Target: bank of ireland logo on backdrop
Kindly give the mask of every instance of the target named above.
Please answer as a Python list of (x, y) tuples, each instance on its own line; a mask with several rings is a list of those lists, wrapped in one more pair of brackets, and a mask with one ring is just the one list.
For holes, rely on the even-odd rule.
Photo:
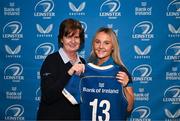
[(134, 50), (137, 55), (134, 56), (135, 59), (150, 59), (150, 55), (149, 54), (151, 50), (151, 45), (149, 45), (144, 48), (140, 47), (141, 46), (134, 45)]
[(134, 68), (132, 72), (133, 80), (134, 81), (139, 81), (141, 83), (149, 83), (147, 82), (152, 81), (151, 72), (152, 74), (152, 67), (150, 65), (146, 64), (141, 64), (143, 65), (140, 65)]
[(135, 39), (141, 39), (143, 41), (148, 41), (153, 38), (154, 38), (154, 34), (152, 34), (153, 28), (153, 24), (149, 21), (143, 21), (138, 23), (134, 26), (133, 31), (132, 38)]
[(165, 108), (164, 111), (167, 118), (164, 120), (169, 121), (175, 121), (179, 119), (180, 119), (180, 109), (174, 110), (170, 109), (172, 110)]
[(177, 63), (177, 66), (172, 67), (171, 70), (167, 71), (169, 70), (166, 70), (166, 80), (172, 80), (176, 81), (180, 80), (180, 72), (179, 68), (180, 68)]
[(6, 93), (6, 99), (13, 100), (21, 100), (22, 98), (22, 92), (23, 94), (22, 90), (18, 90), (17, 87), (13, 86), (12, 88), (11, 86), (11, 90), (7, 90)]
[(14, 47), (8, 45), (4, 45), (4, 46), (6, 53), (6, 58), (21, 58), (21, 54), (20, 54), (22, 46), (20, 45), (18, 45)]
[(22, 105), (18, 104), (13, 104), (15, 105), (12, 105), (6, 108), (5, 113), (5, 120), (11, 121), (9, 120), (21, 121), (25, 120), (25, 117), (23, 116), (24, 112), (24, 107)]
[(23, 37), (22, 30), (22, 26), (21, 22), (17, 21), (10, 21), (12, 22), (8, 22), (3, 28), (3, 35), (2, 35), (4, 39), (17, 40), (24, 38)]
[(163, 59), (176, 62), (180, 62), (180, 43), (175, 43), (170, 45), (166, 48), (165, 53), (165, 58)]
[(166, 16), (175, 17), (177, 19), (179, 19), (180, 17), (180, 0), (174, 0), (172, 1), (168, 4), (167, 9)]
[(148, 3), (146, 2), (141, 2), (141, 6), (136, 6), (135, 9), (135, 15), (138, 16), (150, 16), (152, 13), (152, 6), (148, 6)]
[(83, 2), (78, 5), (74, 3), (77, 3), (75, 2), (73, 3), (69, 1), (68, 4), (71, 11), (70, 13), (69, 11), (69, 15), (72, 15), (77, 16), (77, 15), (81, 16), (85, 16), (86, 15), (85, 12), (82, 11), (84, 10), (86, 6), (86, 2)]
[(176, 26), (172, 24), (169, 23), (168, 25), (168, 29), (170, 33), (169, 32), (168, 37), (176, 38), (180, 37), (180, 26)]
[(100, 9), (99, 16), (104, 17), (108, 17), (110, 19), (117, 19), (117, 17), (121, 16), (121, 12), (119, 11), (121, 6), (120, 1), (118, 0), (107, 0), (101, 4)]
[(43, 60), (50, 54), (54, 52), (55, 48), (54, 44), (50, 43), (43, 43), (39, 45), (38, 45), (35, 50), (35, 59), (38, 60), (42, 59)]
[(20, 7), (16, 7), (15, 4), (15, 2), (11, 2), (10, 1), (9, 6), (5, 7), (7, 6), (4, 6), (4, 16), (20, 16)]
[(151, 121), (150, 117), (149, 119), (151, 113), (151, 109), (149, 107), (145, 106), (140, 106), (134, 109), (133, 110), (131, 116), (130, 121), (137, 121), (135, 120), (140, 121)]
[(144, 89), (146, 88), (140, 88), (139, 87), (138, 92), (134, 92), (135, 100), (136, 101), (149, 101), (149, 96), (150, 96), (149, 92)]
[(36, 28), (38, 32), (37, 35), (37, 37), (52, 37), (52, 33), (51, 33), (53, 28), (53, 24), (50, 24), (46, 26), (40, 24), (36, 24)]
[(15, 63), (8, 65), (4, 70), (4, 80), (12, 80), (12, 82), (21, 82), (19, 81), (24, 80), (23, 70), (23, 66), (22, 65), (17, 63)]
[(164, 92), (163, 102), (168, 102), (174, 104), (178, 104), (179, 106), (180, 102), (180, 85), (175, 85), (168, 87)]
[(34, 8), (34, 16), (37, 17), (42, 17), (44, 19), (50, 19), (55, 16), (55, 12), (53, 11), (54, 9), (54, 4), (53, 0), (42, 0), (38, 2), (37, 2)]

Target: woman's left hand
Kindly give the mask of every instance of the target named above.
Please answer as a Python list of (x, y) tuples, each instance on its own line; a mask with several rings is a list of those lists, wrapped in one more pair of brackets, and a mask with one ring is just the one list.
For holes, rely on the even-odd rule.
[(129, 81), (128, 75), (124, 72), (120, 71), (119, 71), (116, 76), (116, 77), (120, 83), (121, 83), (123, 87), (127, 86), (127, 85)]

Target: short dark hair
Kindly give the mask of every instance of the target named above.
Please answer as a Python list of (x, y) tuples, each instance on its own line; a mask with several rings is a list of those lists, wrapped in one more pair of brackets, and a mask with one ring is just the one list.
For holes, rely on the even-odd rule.
[(60, 23), (59, 32), (58, 39), (59, 47), (62, 47), (63, 45), (61, 41), (61, 38), (62, 40), (63, 36), (67, 36), (66, 37), (70, 34), (72, 33), (73, 36), (75, 34), (77, 30), (79, 30), (80, 44), (80, 49), (84, 44), (84, 29), (81, 23), (79, 23), (81, 22), (75, 19), (69, 18), (64, 20), (63, 20), (61, 24)]

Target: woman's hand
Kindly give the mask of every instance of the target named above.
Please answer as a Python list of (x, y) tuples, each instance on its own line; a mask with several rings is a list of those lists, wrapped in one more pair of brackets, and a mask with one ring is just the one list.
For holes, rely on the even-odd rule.
[(68, 71), (69, 76), (70, 75), (73, 75), (74, 73), (78, 75), (81, 75), (79, 74), (84, 73), (85, 68), (84, 64), (74, 64)]
[(126, 98), (128, 102), (127, 111), (130, 112), (132, 111), (134, 104), (134, 92), (132, 87), (128, 87), (127, 85), (129, 81), (129, 77), (128, 76), (125, 72), (119, 71), (116, 77), (121, 84), (122, 84), (124, 88), (123, 88)]
[(120, 83), (121, 83), (123, 87), (126, 87), (129, 81), (128, 75), (124, 72), (120, 71), (119, 71), (116, 76), (116, 77)]

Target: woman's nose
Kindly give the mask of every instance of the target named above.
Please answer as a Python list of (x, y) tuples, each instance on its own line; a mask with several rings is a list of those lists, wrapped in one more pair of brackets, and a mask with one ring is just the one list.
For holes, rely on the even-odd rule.
[(71, 40), (74, 44), (75, 40), (75, 37), (71, 37)]
[(99, 46), (101, 48), (103, 48), (103, 44), (101, 42)]

